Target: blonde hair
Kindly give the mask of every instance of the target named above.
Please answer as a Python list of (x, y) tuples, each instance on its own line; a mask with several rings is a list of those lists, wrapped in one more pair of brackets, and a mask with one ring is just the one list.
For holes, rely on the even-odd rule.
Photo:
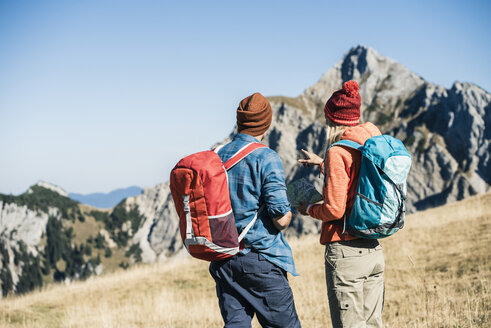
[(347, 129), (351, 126), (340, 125), (333, 122), (328, 118), (326, 116), (327, 131), (327, 135), (326, 146), (325, 150), (327, 153), (327, 149), (334, 143), (341, 140), (342, 137), (346, 129)]

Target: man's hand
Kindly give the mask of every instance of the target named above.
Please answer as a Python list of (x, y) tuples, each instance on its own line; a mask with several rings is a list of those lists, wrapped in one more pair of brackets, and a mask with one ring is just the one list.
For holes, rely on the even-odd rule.
[(309, 204), (310, 203), (304, 202), (300, 202), (300, 206), (296, 208), (298, 209), (297, 210), (303, 215), (310, 215), (307, 212), (307, 208)]
[(277, 229), (281, 231), (282, 230), (286, 229), (290, 223), (292, 216), (291, 212), (289, 212), (284, 215), (284, 216), (276, 218), (273, 219), (273, 223)]
[(323, 159), (315, 154), (313, 153), (311, 153), (303, 149), (301, 149), (302, 152), (304, 156), (304, 159), (300, 159), (299, 158), (298, 163), (305, 165), (303, 166), (320, 165), (323, 161)]

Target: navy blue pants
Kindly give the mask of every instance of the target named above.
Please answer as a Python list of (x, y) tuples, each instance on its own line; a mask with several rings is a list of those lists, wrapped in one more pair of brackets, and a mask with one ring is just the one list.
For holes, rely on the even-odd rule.
[(251, 321), (255, 313), (262, 327), (269, 327), (294, 328), (301, 327), (295, 308), (292, 292), (287, 279), (286, 272), (282, 269), (266, 260), (263, 256), (255, 252), (250, 252), (245, 255), (239, 254), (227, 260), (211, 263), (209, 270), (216, 283), (216, 290), (219, 301), (219, 306), (226, 328), (251, 327)]

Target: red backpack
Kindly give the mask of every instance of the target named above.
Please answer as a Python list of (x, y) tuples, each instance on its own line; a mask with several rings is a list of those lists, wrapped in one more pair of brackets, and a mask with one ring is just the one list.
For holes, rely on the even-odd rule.
[(257, 218), (257, 214), (238, 236), (229, 193), (227, 171), (252, 152), (257, 149), (265, 146), (259, 143), (249, 143), (236, 153), (227, 161), (223, 164), (217, 153), (220, 148), (210, 151), (204, 151), (190, 155), (180, 160), (170, 173), (170, 187), (175, 206), (179, 217), (179, 224), (181, 236), (184, 244), (191, 256), (208, 261), (218, 261), (234, 256), (239, 250), (239, 244), (247, 232), (252, 226)]

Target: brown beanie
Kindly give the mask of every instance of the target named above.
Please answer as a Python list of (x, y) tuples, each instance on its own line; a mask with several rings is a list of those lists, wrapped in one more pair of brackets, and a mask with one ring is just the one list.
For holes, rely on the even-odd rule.
[(237, 109), (237, 120), (238, 132), (254, 136), (259, 136), (266, 132), (269, 128), (272, 121), (272, 109), (267, 99), (259, 93), (255, 93), (243, 99), (240, 103)]

